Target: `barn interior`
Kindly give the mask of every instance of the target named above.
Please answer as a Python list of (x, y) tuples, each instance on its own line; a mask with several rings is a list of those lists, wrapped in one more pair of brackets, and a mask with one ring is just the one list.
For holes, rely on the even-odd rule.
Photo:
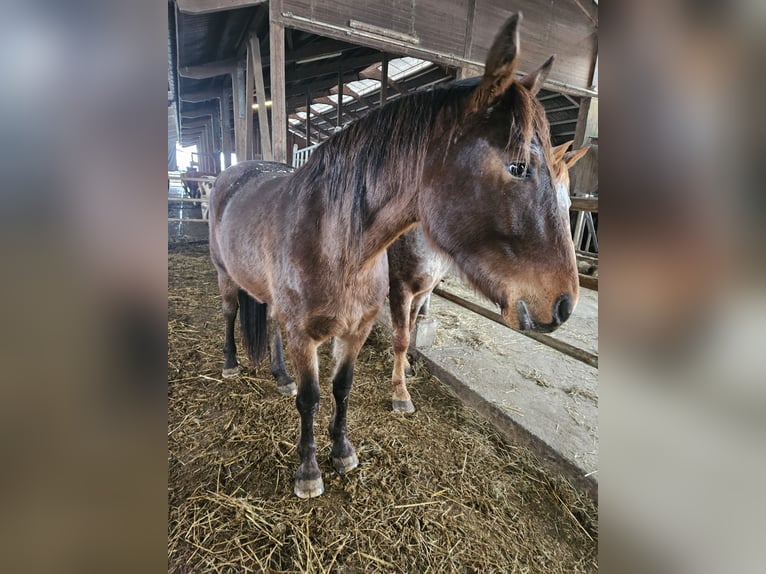
[[(416, 1), (296, 0), (176, 0), (168, 3), (169, 333), (169, 571), (377, 572), (452, 571), (589, 572), (597, 570), (598, 402), (598, 2), (593, 0), (420, 0)], [(298, 167), (314, 148), (370, 110), (415, 91), (482, 74), (486, 54), (501, 21), (517, 10), (524, 14), (519, 76), (536, 68), (553, 53), (557, 61), (538, 96), (546, 111), (554, 146), (573, 140), (573, 148), (592, 147), (571, 172), (572, 226), (580, 273), (581, 301), (571, 320), (553, 335), (531, 337), (508, 328), (488, 301), (451, 276), (435, 292), (428, 317), (419, 319), (410, 349), (417, 370), (411, 386), (418, 411), (408, 416), (390, 412), (391, 338), (385, 309), (359, 360), (348, 423), (360, 453), (360, 471), (339, 478), (323, 462), (328, 492), (306, 503), (291, 495), (297, 423), (294, 401), (278, 396), (267, 365), (248, 366), (236, 380), (221, 379), (223, 332), (215, 275), (207, 249), (207, 223), (199, 210), (204, 198), (183, 197), (175, 150), (194, 147), (192, 180), (214, 176), (234, 162), (250, 159), (274, 160)], [(329, 397), (330, 348), (322, 353), (322, 397)], [(319, 457), (328, 458), (329, 447), (318, 439)], [(327, 401), (320, 414), (330, 416)]]

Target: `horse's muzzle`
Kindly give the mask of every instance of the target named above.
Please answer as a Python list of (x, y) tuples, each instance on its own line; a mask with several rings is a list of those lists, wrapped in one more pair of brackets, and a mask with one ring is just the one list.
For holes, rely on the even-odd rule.
[(571, 316), (573, 308), (571, 297), (566, 294), (562, 294), (554, 303), (552, 309), (552, 322), (546, 324), (535, 322), (530, 313), (525, 301), (521, 300), (517, 301), (517, 311), (521, 331), (531, 331), (544, 333), (548, 333), (555, 330)]

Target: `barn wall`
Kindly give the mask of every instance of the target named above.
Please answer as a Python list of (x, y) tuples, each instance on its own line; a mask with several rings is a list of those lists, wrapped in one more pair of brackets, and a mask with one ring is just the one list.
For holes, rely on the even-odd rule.
[[(449, 66), (482, 65), (500, 23), (513, 12), (521, 10), (525, 16), (521, 31), (522, 50), (519, 70), (526, 72), (535, 69), (551, 54), (557, 54), (558, 59), (546, 86), (558, 91), (587, 90), (591, 87), (592, 64), (596, 56), (597, 32), (593, 22), (570, 0), (553, 0), (547, 4), (535, 0), (522, 0), (511, 3), (506, 0), (392, 0), (386, 2), (375, 0), (340, 0), (334, 3), (323, 0), (283, 0), (281, 14), (276, 16), (283, 25), (394, 53), (416, 56)], [(393, 37), (384, 37), (383, 33), (354, 30), (349, 25), (350, 19), (393, 32)], [(408, 41), (408, 37), (417, 39), (416, 43)]]

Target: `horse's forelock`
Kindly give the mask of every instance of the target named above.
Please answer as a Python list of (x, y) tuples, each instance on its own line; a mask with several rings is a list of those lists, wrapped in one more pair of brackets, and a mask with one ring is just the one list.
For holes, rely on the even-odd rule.
[(551, 147), (548, 122), (543, 107), (529, 91), (517, 83), (514, 83), (507, 92), (502, 104), (508, 107), (511, 120), (505, 151), (514, 154), (513, 160), (529, 163), (533, 140), (538, 139), (546, 164), (552, 164)]

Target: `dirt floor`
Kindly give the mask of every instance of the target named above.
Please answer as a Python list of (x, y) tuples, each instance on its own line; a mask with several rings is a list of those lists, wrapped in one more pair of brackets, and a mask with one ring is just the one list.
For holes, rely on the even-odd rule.
[(360, 355), (349, 410), (349, 432), (360, 459), (360, 467), (344, 478), (332, 471), (326, 429), (331, 408), (329, 344), (322, 347), (322, 401), (316, 427), (318, 458), (324, 475), (325, 494), (317, 499), (302, 501), (292, 494), (298, 419), (293, 400), (279, 396), (266, 364), (255, 369), (242, 357), (242, 375), (233, 379), (221, 379), (223, 331), (215, 274), (204, 245), (173, 247), (169, 257), (168, 365), (169, 381), (169, 506), (168, 547), (170, 572), (513, 572), (569, 573), (597, 571), (597, 510), (593, 502), (575, 491), (563, 478), (548, 475), (531, 451), (512, 445), (421, 367), (409, 387), (419, 411), (409, 416), (390, 411), (391, 337), (377, 326)]

